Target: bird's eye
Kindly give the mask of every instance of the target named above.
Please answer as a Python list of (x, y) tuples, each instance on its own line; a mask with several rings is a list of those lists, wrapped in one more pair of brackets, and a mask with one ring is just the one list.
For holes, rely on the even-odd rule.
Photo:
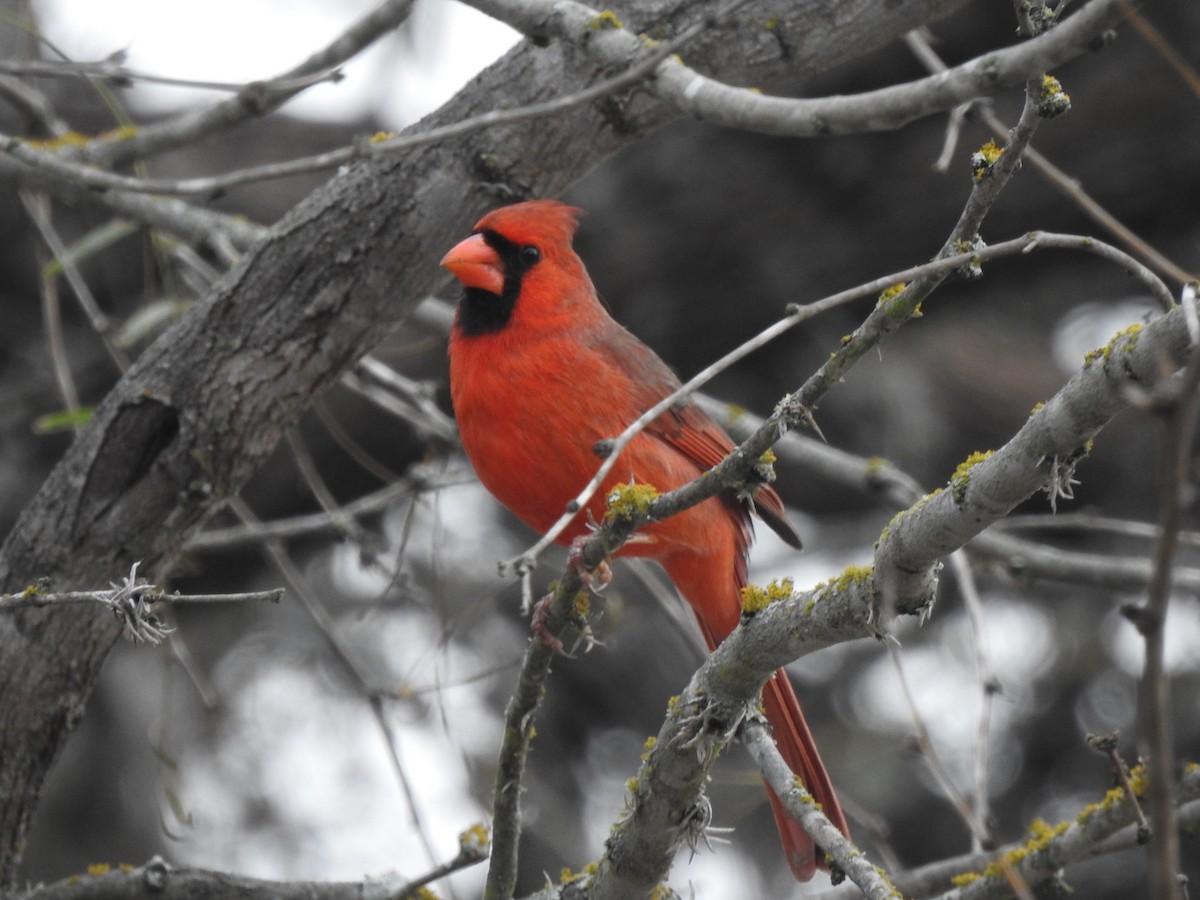
[(529, 268), (536, 264), (541, 258), (540, 250), (536, 246), (530, 245), (525, 245), (520, 248), (519, 253), (519, 261), (524, 268)]

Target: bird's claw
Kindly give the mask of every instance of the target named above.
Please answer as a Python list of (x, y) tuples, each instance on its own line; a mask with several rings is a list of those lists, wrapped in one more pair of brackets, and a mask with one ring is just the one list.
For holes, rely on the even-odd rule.
[(569, 549), (567, 562), (568, 566), (579, 578), (585, 589), (589, 590), (596, 594), (601, 594), (611, 582), (613, 577), (611, 567), (607, 560), (603, 560), (593, 568), (589, 569), (584, 557), (584, 553), (589, 537), (581, 536), (572, 541)]

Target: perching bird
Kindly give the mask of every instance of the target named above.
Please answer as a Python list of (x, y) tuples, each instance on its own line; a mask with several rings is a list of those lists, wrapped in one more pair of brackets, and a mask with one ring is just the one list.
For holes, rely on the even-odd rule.
[[(498, 500), (538, 533), (548, 531), (602, 464), (595, 446), (620, 434), (637, 417), (679, 386), (678, 378), (656, 354), (608, 315), (571, 244), (580, 211), (553, 200), (536, 200), (496, 209), (477, 222), (472, 235), (454, 247), (440, 262), (465, 286), (449, 341), (451, 395), (465, 450), (483, 484)], [(694, 611), (710, 651), (738, 625), (741, 590), (747, 583), (747, 552), (753, 536), (749, 505), (728, 492), (642, 529), (620, 555), (648, 557), (660, 563)], [(735, 447), (724, 430), (690, 402), (665, 412), (629, 444), (594, 498), (559, 539), (564, 545), (587, 532), (588, 520), (603, 520), (606, 494), (618, 483), (649, 484), (662, 493), (686, 484), (719, 462)], [(764, 686), (764, 709), (784, 758), (843, 834), (849, 831), (787, 675), (780, 669)], [(789, 866), (799, 880), (808, 880), (822, 863), (812, 840), (768, 790)], [(767, 485), (754, 494), (754, 511), (786, 542), (799, 549), (800, 539), (786, 520), (781, 498)]]

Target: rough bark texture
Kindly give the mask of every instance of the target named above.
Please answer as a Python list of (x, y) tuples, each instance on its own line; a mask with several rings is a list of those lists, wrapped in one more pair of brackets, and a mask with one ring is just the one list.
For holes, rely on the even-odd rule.
[[(622, 147), (675, 115), (643, 90), (587, 106), (558, 117), (479, 132), (461, 140), (355, 166), (333, 178), (286, 216), (211, 294), (140, 358), (102, 404), (14, 528), (0, 552), (0, 587), (10, 592), (48, 575), (59, 589), (103, 586), (139, 560), (150, 574), (169, 566), (186, 538), (261, 465), (281, 434), (332, 381), (443, 280), (436, 263), (453, 238), (490, 206), (521, 197), (557, 193)], [(45, 774), (80, 716), (99, 670), (119, 631), (103, 611), (42, 608), (0, 617), (0, 882), (11, 883)], [(690, 64), (733, 83), (765, 85), (824, 70), (852, 58), (958, 4), (835, 1), (778, 3), (740, 14), (735, 27), (713, 29), (684, 54)], [(540, 49), (527, 41), (479, 76), (431, 119), (445, 123), (490, 108), (519, 105), (577, 90), (601, 76), (583, 51), (561, 43)], [(668, 30), (719, 5), (672, 2), (642, 5), (625, 23), (639, 30), (664, 22)]]

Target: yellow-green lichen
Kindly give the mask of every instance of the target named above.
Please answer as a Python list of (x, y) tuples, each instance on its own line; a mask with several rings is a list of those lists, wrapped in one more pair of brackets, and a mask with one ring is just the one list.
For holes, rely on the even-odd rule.
[(599, 861), (592, 861), (587, 864), (577, 873), (573, 872), (569, 867), (562, 867), (560, 874), (560, 884), (566, 885), (582, 881), (590, 878), (595, 875), (599, 868)]
[(595, 31), (615, 29), (619, 29), (624, 27), (618, 16), (612, 10), (603, 10), (596, 16), (590, 20), (589, 27)]
[(951, 881), (956, 886), (961, 887), (983, 878), (999, 879), (1004, 876), (1005, 869), (1015, 867), (1025, 858), (1046, 848), (1052, 840), (1067, 830), (1071, 824), (1068, 820), (1052, 826), (1039, 818), (1035, 818), (1027, 830), (1030, 836), (1026, 842), (1002, 855), (999, 859), (990, 863), (979, 872), (967, 872), (952, 876)]
[(83, 147), (90, 141), (89, 137), (79, 132), (71, 130), (61, 135), (45, 140), (32, 140), (25, 142), (30, 146), (38, 149), (51, 150), (57, 150), (67, 147)]
[(1037, 103), (1039, 116), (1043, 118), (1052, 118), (1069, 111), (1071, 104), (1070, 96), (1063, 89), (1058, 79), (1049, 74), (1044, 74), (1042, 84)]
[(844, 591), (854, 586), (869, 585), (873, 584), (873, 566), (866, 566), (850, 565), (843, 570), (841, 574), (831, 582), (831, 586), (838, 591)]
[(882, 291), (878, 297), (877, 304), (889, 318), (900, 319), (911, 317), (920, 318), (923, 314), (918, 302), (915, 307), (910, 308), (908, 304), (900, 299), (907, 286), (906, 282), (899, 282)]
[(1000, 147), (994, 140), (990, 140), (971, 156), (971, 163), (974, 180), (980, 181), (989, 176), (996, 162), (1000, 159), (1004, 152), (1004, 148)]
[(381, 143), (392, 139), (396, 136), (394, 132), (379, 130), (368, 139), (368, 143)]
[(659, 496), (659, 492), (650, 484), (622, 483), (613, 487), (606, 497), (607, 509), (604, 519), (606, 523), (618, 519), (632, 519), (646, 514), (652, 502)]
[(1134, 794), (1139, 797), (1143, 797), (1149, 789), (1150, 784), (1148, 771), (1144, 765), (1139, 764), (1132, 769), (1129, 776), (1130, 786)]
[(752, 497), (762, 485), (774, 483), (776, 476), (773, 466), (777, 459), (776, 455), (769, 447), (761, 456), (744, 483), (742, 483), (738, 491), (739, 497), (744, 498)]
[(922, 496), (917, 502), (907, 509), (898, 511), (883, 529), (874, 545), (877, 548), (889, 538), (891, 532), (905, 516), (918, 512), (921, 508), (943, 492), (944, 488), (936, 488), (935, 490)]
[(643, 763), (648, 762), (650, 756), (656, 745), (657, 741), (656, 736), (651, 735), (646, 739), (641, 756), (641, 760)]
[(1101, 361), (1107, 365), (1115, 348), (1120, 341), (1125, 340), (1124, 348), (1127, 353), (1136, 347), (1139, 334), (1143, 327), (1142, 323), (1134, 323), (1119, 332), (1103, 347), (1089, 352), (1084, 356), (1084, 368), (1088, 368), (1096, 362)]
[(819, 811), (823, 811), (823, 805), (816, 800), (809, 791), (802, 778), (798, 775), (794, 775), (792, 779), (793, 786), (798, 790), (798, 798), (801, 803), (808, 807)]
[(751, 584), (744, 587), (740, 590), (742, 615), (748, 617), (754, 615), (773, 603), (791, 598), (794, 592), (794, 583), (789, 577), (781, 580), (772, 580), (765, 588)]
[(482, 823), (474, 823), (458, 835), (460, 850), (473, 856), (482, 858), (487, 855), (490, 844), (490, 834), (486, 825)]
[(950, 479), (949, 483), (955, 503), (960, 505), (964, 502), (970, 482), (970, 470), (980, 463), (992, 456), (994, 451), (990, 450), (983, 452), (977, 451), (972, 453), (958, 465)]
[(106, 131), (99, 135), (101, 139), (118, 141), (122, 141), (132, 139), (137, 134), (139, 130), (137, 126), (132, 124), (125, 124)]
[(95, 864), (92, 864), (87, 867), (87, 871), (89, 875), (96, 877), (106, 874), (111, 870), (111, 866), (106, 863), (99, 863)]

